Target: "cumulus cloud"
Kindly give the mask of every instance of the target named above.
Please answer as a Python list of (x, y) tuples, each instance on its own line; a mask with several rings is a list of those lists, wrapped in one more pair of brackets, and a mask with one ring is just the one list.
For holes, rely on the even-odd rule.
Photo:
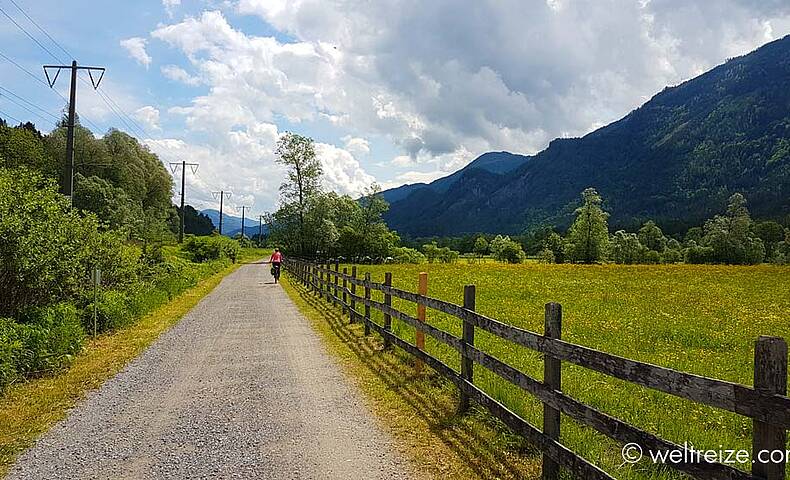
[(345, 145), (346, 150), (350, 151), (352, 153), (360, 155), (364, 155), (370, 153), (370, 145), (367, 139), (357, 137), (353, 137), (349, 135), (347, 135), (341, 138)]
[(162, 130), (159, 124), (160, 118), (160, 114), (159, 110), (152, 106), (144, 106), (134, 111), (133, 115), (135, 119), (139, 120), (146, 126), (155, 130)]
[(175, 65), (166, 65), (161, 67), (161, 71), (164, 76), (169, 79), (175, 81), (191, 86), (195, 86), (200, 83), (200, 79), (190, 74), (182, 68)]
[[(498, 2), (459, 0), (372, 2), (365, 0), (243, 0), (220, 4), (237, 14), (257, 16), (283, 35), (263, 36), (248, 34), (233, 26), (222, 11), (210, 11), (170, 24), (160, 25), (150, 36), (181, 52), (195, 74), (173, 65), (162, 68), (163, 76), (190, 85), (205, 85), (208, 91), (167, 111), (183, 116), (188, 132), (201, 137), (202, 147), (233, 163), (228, 144), (236, 134), (269, 151), (273, 144), (253, 139), (257, 125), (274, 125), (285, 119), (290, 128), (339, 132), (333, 146), (323, 137), (319, 148), (330, 186), (344, 192), (356, 192), (373, 178), (363, 168), (370, 163), (389, 166), (380, 180), (382, 184), (430, 180), (456, 170), (486, 151), (499, 149), (531, 154), (542, 149), (555, 137), (580, 135), (621, 117), (667, 85), (679, 83), (726, 60), (790, 32), (790, 6), (786, 2), (737, 0), (656, 0), (600, 2), (596, 0), (505, 0)], [(373, 158), (369, 139), (387, 144), (399, 153), (387, 159)], [(274, 198), (266, 192), (258, 198)]]
[(376, 179), (364, 171), (358, 162), (350, 152), (332, 145), (323, 143), (316, 143), (316, 156), (321, 162), (323, 168), (325, 187), (343, 194), (348, 194), (355, 197), (361, 195), (366, 187), (370, 186)]
[(164, 6), (165, 10), (169, 17), (172, 17), (175, 9), (181, 4), (181, 0), (162, 0), (163, 8)]
[(137, 61), (139, 64), (144, 65), (147, 69), (152, 61), (152, 59), (146, 51), (146, 46), (147, 40), (140, 37), (134, 37), (126, 39), (120, 41), (120, 46), (126, 50), (130, 57)]

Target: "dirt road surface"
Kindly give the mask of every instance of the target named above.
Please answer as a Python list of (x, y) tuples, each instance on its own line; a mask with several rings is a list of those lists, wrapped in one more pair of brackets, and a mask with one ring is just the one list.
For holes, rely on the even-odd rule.
[(356, 390), (325, 351), (321, 341), (279, 285), (273, 284), (267, 265), (251, 263), (227, 277), (187, 315), (126, 368), (85, 399), (19, 459), (8, 475), (12, 479), (150, 479), (169, 478), (351, 479), (408, 478), (409, 467), (394, 450), (391, 440), (378, 428)]

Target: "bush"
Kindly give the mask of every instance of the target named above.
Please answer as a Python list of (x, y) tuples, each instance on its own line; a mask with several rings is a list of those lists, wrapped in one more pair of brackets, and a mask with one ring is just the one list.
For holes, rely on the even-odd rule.
[(713, 248), (696, 245), (692, 243), (689, 247), (685, 249), (684, 254), (686, 263), (693, 264), (700, 264), (711, 263), (714, 258), (714, 252)]
[(212, 260), (217, 260), (225, 258), (230, 259), (234, 264), (240, 252), (240, 247), (238, 242), (223, 236), (217, 236), (199, 237), (189, 236), (184, 244), (183, 250), (191, 254), (192, 258), (195, 262), (204, 262)]
[(459, 252), (452, 250), (448, 247), (443, 247), (439, 249), (438, 259), (442, 263), (454, 263), (458, 260), (459, 256)]
[(490, 250), (495, 259), (500, 261), (510, 263), (521, 263), (527, 258), (520, 243), (511, 240), (509, 236), (504, 236), (498, 235), (490, 242)]
[(426, 259), (425, 255), (413, 248), (401, 247), (395, 247), (392, 252), (392, 258), (395, 263), (408, 264), (417, 264), (424, 263)]
[(663, 253), (661, 257), (661, 262), (667, 264), (671, 264), (678, 263), (682, 262), (684, 258), (683, 254), (680, 250), (676, 249), (671, 249), (667, 248)]
[(25, 377), (40, 374), (59, 368), (68, 363), (81, 348), (84, 332), (79, 320), (78, 312), (74, 306), (65, 303), (43, 308), (31, 309), (23, 315), (24, 322), (16, 322), (10, 319), (0, 319), (0, 390), (9, 384)]
[(550, 248), (545, 248), (538, 253), (538, 261), (541, 263), (545, 263), (549, 264), (556, 263), (556, 258), (554, 253)]

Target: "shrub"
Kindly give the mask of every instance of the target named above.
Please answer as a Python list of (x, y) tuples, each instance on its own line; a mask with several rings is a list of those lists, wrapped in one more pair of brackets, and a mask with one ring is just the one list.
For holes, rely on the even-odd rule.
[(691, 264), (698, 264), (711, 263), (714, 258), (714, 251), (712, 247), (699, 246), (691, 242), (690, 246), (684, 250), (685, 262)]
[(184, 244), (183, 250), (189, 252), (195, 262), (203, 262), (225, 258), (229, 259), (235, 263), (240, 251), (239, 243), (233, 240), (223, 236), (217, 236), (199, 237), (189, 236)]
[(413, 248), (401, 247), (395, 247), (392, 252), (392, 258), (395, 263), (410, 264), (417, 264), (424, 263), (426, 259), (425, 255)]
[(490, 242), (490, 249), (493, 256), (500, 261), (510, 263), (521, 263), (527, 258), (520, 243), (511, 240), (509, 236), (504, 236), (498, 235)]
[(661, 262), (666, 264), (670, 264), (679, 263), (683, 261), (683, 254), (680, 250), (667, 248), (663, 253), (661, 257)]
[(549, 264), (556, 263), (556, 258), (554, 253), (550, 248), (545, 248), (538, 253), (538, 261), (541, 263), (545, 263)]
[(454, 263), (458, 260), (459, 256), (459, 252), (452, 250), (448, 247), (443, 247), (439, 249), (438, 259), (442, 263)]

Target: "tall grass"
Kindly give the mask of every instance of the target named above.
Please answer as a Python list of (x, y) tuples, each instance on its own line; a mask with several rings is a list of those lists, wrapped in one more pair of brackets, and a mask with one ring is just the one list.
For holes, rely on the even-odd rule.
[[(393, 286), (415, 292), (419, 271), (429, 272), (429, 296), (461, 304), (464, 284), (477, 285), (477, 311), (515, 326), (542, 333), (544, 304), (553, 301), (563, 304), (563, 339), (614, 354), (691, 373), (751, 385), (753, 373), (753, 343), (760, 334), (790, 338), (790, 268), (770, 266), (747, 267), (676, 265), (661, 266), (497, 265), (388, 265), (359, 267), (360, 276), (369, 271), (374, 281), (383, 281), (385, 270), (393, 273)], [(698, 449), (750, 449), (752, 425), (750, 419), (627, 383), (573, 365), (563, 364), (563, 390), (587, 404), (676, 443), (688, 442)], [(621, 445), (565, 417), (562, 426), (562, 443), (621, 479), (681, 478), (679, 474), (647, 464), (624, 465), (620, 453)], [(534, 398), (481, 367), (475, 365), (475, 383), (535, 425), (541, 425), (542, 406)], [(478, 330), (475, 338), (478, 347), (541, 380), (543, 363), (540, 355)], [(457, 370), (460, 362), (456, 351), (427, 337), (427, 350)], [(428, 309), (428, 322), (460, 337), (460, 320)], [(393, 320), (393, 332), (413, 343), (413, 328)], [(412, 315), (417, 312), (414, 304), (393, 298), (393, 307)], [(373, 309), (373, 318), (380, 323), (382, 315)], [(382, 293), (373, 292), (374, 299), (381, 301)], [(749, 465), (733, 465), (748, 471)]]

